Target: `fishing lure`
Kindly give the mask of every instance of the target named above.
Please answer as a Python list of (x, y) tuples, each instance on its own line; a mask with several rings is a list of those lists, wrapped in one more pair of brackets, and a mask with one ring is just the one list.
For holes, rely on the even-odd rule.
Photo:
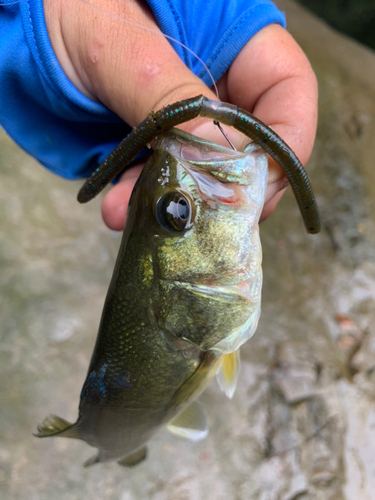
[(214, 101), (201, 95), (177, 102), (163, 108), (157, 112), (150, 111), (148, 117), (121, 142), (85, 183), (79, 192), (78, 201), (85, 204), (93, 198), (130, 163), (143, 148), (156, 138), (177, 125), (184, 123), (199, 116), (214, 120), (232, 127), (241, 132), (266, 151), (278, 164), (285, 174), (292, 188), (308, 233), (314, 234), (320, 232), (320, 219), (318, 209), (308, 176), (300, 161), (288, 145), (269, 127), (248, 112), (231, 104)]

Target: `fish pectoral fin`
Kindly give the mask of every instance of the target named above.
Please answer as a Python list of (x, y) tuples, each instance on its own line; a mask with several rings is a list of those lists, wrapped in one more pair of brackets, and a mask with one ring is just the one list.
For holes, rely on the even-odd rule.
[(199, 441), (207, 437), (208, 433), (208, 425), (206, 412), (201, 404), (195, 401), (191, 404), (181, 413), (170, 422), (167, 427), (168, 430), (175, 435), (189, 439), (193, 441)]
[(221, 389), (226, 395), (230, 400), (233, 396), (237, 385), (238, 376), (240, 367), (240, 352), (238, 348), (237, 350), (233, 352), (222, 356), (222, 363), (220, 368), (216, 376), (219, 385)]
[(41, 424), (39, 424), (37, 428), (38, 432), (33, 435), (39, 437), (43, 437), (58, 436), (78, 439), (82, 438), (79, 436), (76, 424), (72, 424), (61, 418), (55, 415), (51, 414), (43, 420)]
[(144, 460), (146, 459), (147, 455), (147, 447), (143, 447), (131, 455), (126, 457), (126, 458), (119, 460), (118, 459), (118, 464), (125, 467), (133, 467), (139, 464)]

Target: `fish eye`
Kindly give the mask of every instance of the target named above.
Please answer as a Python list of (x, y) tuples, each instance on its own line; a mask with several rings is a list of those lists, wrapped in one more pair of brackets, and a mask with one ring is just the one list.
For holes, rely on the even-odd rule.
[(173, 231), (183, 231), (188, 225), (190, 221), (191, 208), (189, 200), (185, 196), (178, 192), (171, 192), (173, 193), (168, 193), (158, 200), (156, 212), (158, 220), (161, 225), (168, 230)]

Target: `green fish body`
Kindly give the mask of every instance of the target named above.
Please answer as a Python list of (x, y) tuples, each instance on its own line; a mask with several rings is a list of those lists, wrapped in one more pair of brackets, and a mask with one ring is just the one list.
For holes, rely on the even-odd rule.
[(219, 383), (229, 396), (233, 393), (238, 365), (238, 348), (254, 333), (260, 313), (260, 297), (262, 280), (260, 244), (258, 226), (267, 180), (267, 162), (265, 154), (256, 146), (249, 145), (245, 152), (235, 152), (174, 129), (160, 138), (132, 193), (122, 242), (104, 307), (97, 340), (81, 395), (78, 421), (72, 425), (56, 416), (47, 417), (38, 428), (38, 437), (59, 436), (78, 438), (99, 449), (99, 454), (85, 464), (115, 460), (124, 465), (135, 465), (145, 457), (147, 442), (166, 425), (173, 432), (198, 440), (207, 434), (207, 423), (202, 408), (195, 401), (220, 369)]

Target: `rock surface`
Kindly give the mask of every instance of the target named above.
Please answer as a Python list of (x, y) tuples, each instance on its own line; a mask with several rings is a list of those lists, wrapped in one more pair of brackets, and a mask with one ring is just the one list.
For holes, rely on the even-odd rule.
[(3, 134), (0, 138), (1, 269), (0, 366), (0, 498), (12, 500), (82, 500), (207, 500), (375, 500), (375, 188), (375, 53), (340, 35), (290, 1), (279, 0), (278, 4), (287, 11), (288, 27), (309, 56), (320, 84), (320, 119), (317, 143), (308, 168), (322, 213), (324, 230), (317, 236), (306, 236), (293, 196), (289, 192), (272, 218), (262, 225), (265, 280), (262, 318), (256, 335), (242, 349), (242, 368), (238, 389), (232, 401), (226, 400), (214, 382), (201, 398), (208, 411), (211, 432), (207, 440), (194, 445), (163, 432), (150, 443), (149, 459), (131, 471), (110, 463), (84, 470), (80, 464), (93, 453), (85, 443), (64, 439), (38, 440), (31, 435), (39, 421), (51, 412), (75, 421), (79, 394), (95, 339), (99, 318), (119, 242), (118, 234), (110, 233), (100, 220), (98, 199), (86, 206), (78, 206), (75, 200), (78, 184), (59, 179), (36, 165)]

